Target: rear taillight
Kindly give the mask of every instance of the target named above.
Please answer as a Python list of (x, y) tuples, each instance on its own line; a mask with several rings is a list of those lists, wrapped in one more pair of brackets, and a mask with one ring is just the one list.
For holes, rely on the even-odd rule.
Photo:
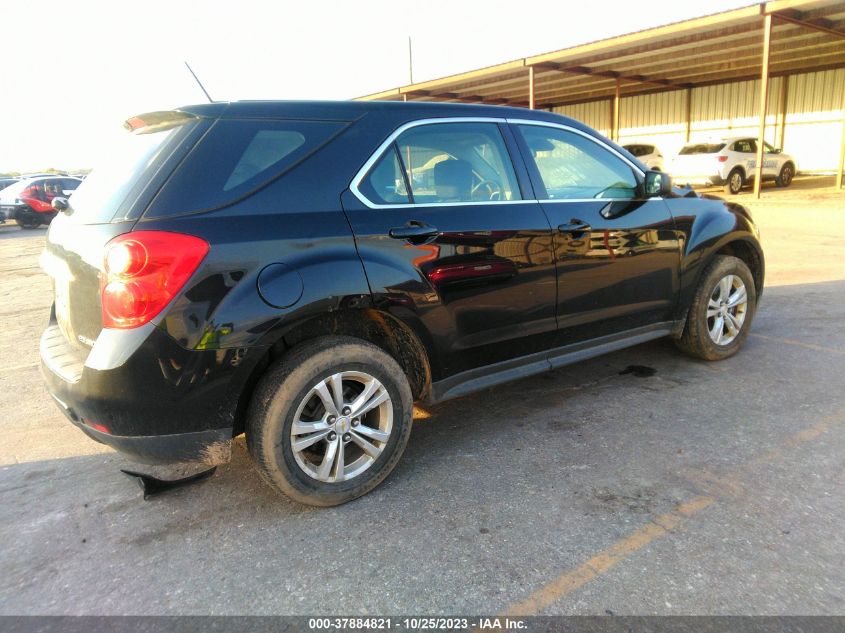
[(160, 231), (137, 231), (116, 237), (107, 244), (104, 259), (104, 269), (100, 276), (101, 297), (103, 326), (109, 328), (134, 328), (149, 322), (173, 299), (196, 270), (209, 250), (208, 242), (194, 236)]
[(728, 160), (728, 156), (724, 155), (720, 155), (716, 157), (718, 162), (725, 162)]

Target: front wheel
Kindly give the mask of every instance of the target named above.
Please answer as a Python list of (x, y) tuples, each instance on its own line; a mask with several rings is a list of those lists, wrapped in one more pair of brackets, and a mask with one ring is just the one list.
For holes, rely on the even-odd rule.
[(390, 474), (404, 451), (411, 429), (413, 398), (406, 376), (396, 361), (381, 349), (367, 342), (349, 337), (324, 337), (295, 348), (268, 371), (257, 387), (249, 410), (246, 428), (247, 444), (263, 478), (275, 488), (295, 501), (314, 506), (333, 506), (352, 500), (372, 490)]
[(681, 350), (693, 356), (706, 360), (721, 360), (735, 354), (748, 336), (756, 306), (756, 290), (752, 273), (743, 261), (733, 256), (717, 256), (704, 272), (689, 309), (685, 328), (681, 337), (675, 342)]
[(788, 163), (782, 167), (778, 176), (776, 180), (776, 185), (779, 187), (788, 187), (791, 183), (794, 177), (794, 168), (792, 164)]
[(738, 168), (734, 168), (729, 174), (724, 187), (726, 192), (735, 195), (739, 193), (744, 185), (745, 181), (743, 172)]

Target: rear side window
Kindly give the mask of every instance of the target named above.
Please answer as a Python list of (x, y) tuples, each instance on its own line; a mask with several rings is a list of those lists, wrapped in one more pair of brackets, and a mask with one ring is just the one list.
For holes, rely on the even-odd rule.
[(698, 143), (687, 145), (682, 148), (679, 154), (682, 155), (707, 154), (711, 154), (719, 152), (725, 147), (725, 143)]
[(289, 170), (345, 127), (347, 123), (335, 121), (261, 120), (236, 120), (222, 119), (217, 122), (180, 165), (146, 213), (145, 217), (161, 217), (215, 209), (234, 203), (263, 187)]
[(507, 201), (521, 199), (513, 166), (498, 125), (494, 123), (469, 123), (458, 122), (423, 125), (409, 129), (397, 138), (395, 147), (410, 185), (413, 202), (417, 204), (436, 203)]
[(638, 157), (644, 156), (650, 154), (654, 151), (652, 146), (637, 144), (639, 145), (630, 145), (624, 146), (633, 156)]

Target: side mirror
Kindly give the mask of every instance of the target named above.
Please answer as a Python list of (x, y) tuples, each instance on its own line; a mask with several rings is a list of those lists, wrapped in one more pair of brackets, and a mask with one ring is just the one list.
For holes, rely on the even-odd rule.
[(782, 148), (774, 148), (771, 153), (774, 154), (779, 154), (783, 152)]
[(661, 197), (670, 194), (672, 190), (671, 177), (667, 173), (655, 170), (650, 170), (645, 173), (644, 189), (646, 197)]
[(56, 197), (52, 199), (51, 205), (53, 209), (59, 212), (64, 212), (68, 210), (70, 205), (66, 197)]

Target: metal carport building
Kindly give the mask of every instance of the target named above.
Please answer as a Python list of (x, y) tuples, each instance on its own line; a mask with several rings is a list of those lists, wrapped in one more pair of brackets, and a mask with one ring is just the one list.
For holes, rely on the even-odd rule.
[[(594, 42), (364, 96), (362, 100), (400, 100), (487, 103), (547, 109), (577, 118), (619, 142), (649, 139), (671, 155), (685, 143), (717, 136), (753, 135), (796, 156), (800, 170), (837, 173), (837, 187), (841, 187), (845, 146), (845, 0), (777, 0)], [(755, 178), (755, 195), (759, 196), (760, 178)], [(758, 142), (758, 167), (761, 163), (762, 143)]]

